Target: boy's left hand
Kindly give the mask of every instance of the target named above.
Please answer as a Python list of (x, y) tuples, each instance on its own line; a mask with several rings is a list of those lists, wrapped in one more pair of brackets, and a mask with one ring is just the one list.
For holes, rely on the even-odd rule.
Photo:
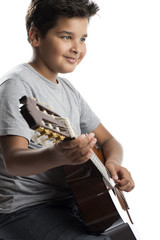
[(109, 171), (111, 175), (111, 176), (115, 182), (117, 187), (119, 190), (128, 192), (132, 190), (133, 189), (135, 185), (131, 175), (129, 171), (125, 168), (120, 165), (117, 165), (119, 164), (109, 162), (108, 164), (107, 161), (105, 165), (106, 167)]

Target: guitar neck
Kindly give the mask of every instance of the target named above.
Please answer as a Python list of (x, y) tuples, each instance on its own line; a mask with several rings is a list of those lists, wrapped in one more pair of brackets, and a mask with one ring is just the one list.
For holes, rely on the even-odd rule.
[[(91, 155), (90, 159), (92, 162), (96, 167), (99, 171), (103, 177), (105, 181), (107, 187), (111, 189), (114, 189), (114, 184), (115, 186), (113, 179), (112, 179), (108, 170), (104, 165), (95, 152), (92, 149), (92, 157)], [(69, 129), (70, 129), (72, 133), (75, 137), (75, 138), (79, 136), (80, 136), (80, 135), (75, 128), (73, 128), (69, 122), (68, 120), (68, 124), (67, 124)], [(96, 149), (95, 150), (96, 152)]]
[(106, 167), (104, 165), (94, 152), (93, 153), (90, 159), (92, 162), (96, 167), (99, 171), (103, 177), (108, 188), (113, 189), (114, 189), (114, 184), (115, 186), (114, 182), (110, 176), (110, 174)]

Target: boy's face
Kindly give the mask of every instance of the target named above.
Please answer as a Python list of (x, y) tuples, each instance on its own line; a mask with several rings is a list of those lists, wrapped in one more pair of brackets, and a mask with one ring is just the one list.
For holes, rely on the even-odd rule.
[(52, 75), (56, 75), (59, 73), (67, 73), (72, 72), (81, 61), (86, 53), (86, 46), (85, 42), (87, 35), (88, 19), (84, 18), (62, 18), (58, 20), (57, 24), (54, 28), (50, 29), (44, 37), (39, 36), (38, 42), (38, 46), (36, 46), (36, 56), (35, 60), (41, 74), (47, 78)]

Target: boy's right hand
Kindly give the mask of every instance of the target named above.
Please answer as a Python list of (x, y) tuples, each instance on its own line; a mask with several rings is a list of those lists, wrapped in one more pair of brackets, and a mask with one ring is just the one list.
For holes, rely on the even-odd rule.
[(92, 149), (97, 141), (95, 137), (94, 133), (89, 133), (91, 134), (85, 135), (83, 134), (73, 140), (68, 140), (60, 142), (57, 143), (53, 145), (52, 149), (54, 158), (53, 156), (53, 162), (55, 158), (57, 161), (58, 159), (60, 165), (74, 165), (81, 164), (89, 160), (92, 154)]

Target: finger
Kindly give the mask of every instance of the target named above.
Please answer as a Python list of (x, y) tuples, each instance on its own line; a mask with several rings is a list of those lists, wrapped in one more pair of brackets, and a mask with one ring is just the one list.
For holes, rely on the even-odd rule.
[(116, 183), (120, 190), (121, 187), (121, 189), (129, 186), (130, 185), (130, 181), (128, 179), (124, 179), (122, 180), (117, 180)]
[(133, 190), (133, 189), (135, 186), (134, 181), (132, 179), (131, 177), (131, 179), (127, 179), (118, 181), (120, 183), (117, 183), (117, 188), (118, 186), (119, 190), (128, 192), (132, 190)]
[(89, 136), (82, 135), (78, 137), (79, 138), (74, 140), (61, 142), (59, 144), (59, 150), (64, 157), (64, 158), (69, 160), (71, 162), (69, 163), (77, 164), (75, 163), (79, 164), (84, 162), (90, 159), (91, 155), (93, 154), (92, 149), (92, 148), (95, 144), (97, 140), (94, 138), (94, 134), (89, 134)]
[(79, 151), (78, 151), (80, 155), (80, 156), (84, 156), (90, 152), (93, 154), (92, 149), (95, 145), (97, 141), (97, 139), (93, 138), (89, 143), (89, 144), (84, 146), (83, 148), (79, 149)]
[(93, 153), (90, 149), (87, 153), (80, 157), (78, 159), (76, 156), (73, 162), (75, 164), (81, 164), (87, 162), (91, 157)]
[(95, 134), (91, 132), (91, 134), (90, 132), (87, 136), (86, 134), (86, 137), (88, 140), (89, 143), (95, 136)]
[(94, 133), (90, 133), (87, 135), (83, 135), (85, 134), (80, 135), (77, 139), (77, 142), (80, 147), (84, 147), (89, 145), (91, 142), (91, 147), (94, 147), (92, 146), (96, 143), (94, 143), (95, 139), (95, 134)]
[(94, 138), (94, 134), (90, 134), (89, 136), (85, 136), (84, 138), (84, 135), (82, 135), (78, 138), (80, 139), (77, 139), (77, 144), (79, 144), (74, 147), (75, 152), (78, 151), (82, 156), (84, 155), (93, 148), (97, 141), (97, 140), (98, 139)]
[(94, 138), (94, 134), (90, 134), (90, 136), (88, 136), (88, 141), (86, 143), (86, 145), (85, 145), (79, 149), (77, 151), (73, 152), (74, 156), (76, 162), (82, 163), (89, 160), (93, 153), (92, 149), (96, 143), (98, 141), (96, 140), (98, 139)]
[(122, 186), (122, 187), (127, 185), (131, 183), (132, 182), (133, 182), (130, 172), (126, 169), (125, 168), (121, 168), (118, 173), (119, 178), (116, 182), (121, 186)]
[(83, 135), (82, 135), (75, 139), (69, 139), (68, 141), (68, 139), (61, 142), (59, 143), (64, 146), (62, 147), (65, 149), (75, 149), (75, 150), (79, 148), (79, 146), (85, 137), (84, 133)]
[(109, 171), (113, 180), (116, 181), (120, 180), (119, 179), (117, 172), (115, 168), (112, 164), (108, 164), (107, 167), (107, 168)]
[(64, 147), (67, 148), (75, 148), (75, 150), (79, 148), (80, 146), (81, 148), (87, 145), (91, 142), (95, 135), (93, 134), (95, 133), (91, 133), (87, 135), (85, 135), (83, 134), (77, 137), (76, 139), (72, 140), (66, 140), (65, 143)]
[(122, 191), (129, 192), (134, 189), (134, 185), (133, 185), (129, 183), (130, 184), (124, 185), (126, 186), (121, 186), (117, 184), (118, 185), (116, 185), (118, 189)]

